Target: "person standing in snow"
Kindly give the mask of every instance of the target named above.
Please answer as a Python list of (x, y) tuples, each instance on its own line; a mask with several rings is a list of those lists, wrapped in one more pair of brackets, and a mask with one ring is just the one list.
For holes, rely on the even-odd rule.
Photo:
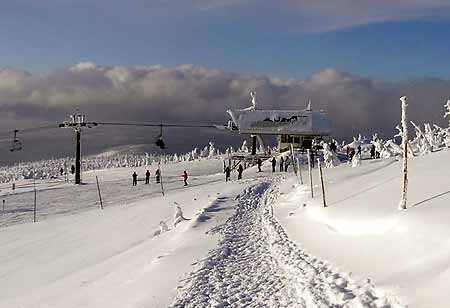
[(262, 172), (261, 168), (262, 164), (262, 162), (261, 158), (258, 158), (257, 162), (258, 168), (258, 172)]
[(285, 162), (284, 172), (287, 172), (288, 170), (289, 164), (290, 166), (290, 161), (289, 157), (286, 157)]
[(187, 186), (188, 185), (187, 181), (188, 177), (187, 171), (185, 170), (184, 169), (182, 176), (184, 182), (184, 186)]
[(242, 174), (244, 169), (240, 163), (237, 170), (238, 172), (238, 180), (241, 180), (242, 178)]
[(156, 179), (156, 183), (160, 183), (161, 172), (159, 168), (158, 168), (155, 173)]
[(148, 169), (145, 174), (145, 184), (149, 184), (150, 178), (150, 172)]
[(280, 171), (281, 172), (285, 171), (284, 170), (284, 159), (282, 156), (280, 159), (280, 165), (279, 163)]
[(71, 170), (71, 174), (74, 174), (75, 172), (75, 167), (72, 163)]
[(330, 150), (335, 153), (336, 153), (337, 147), (335, 141), (334, 143), (334, 139), (330, 144)]
[(64, 171), (65, 170), (61, 167), (59, 171), (61, 176), (63, 175)]
[(371, 159), (375, 159), (375, 151), (376, 153), (375, 145), (372, 144), (370, 151), (370, 157)]
[(137, 173), (135, 172), (133, 172), (132, 177), (132, 186), (137, 186)]
[(361, 145), (358, 145), (357, 150), (357, 154), (360, 160), (362, 157), (362, 150)]
[(225, 173), (226, 177), (226, 181), (227, 183), (230, 179), (231, 170), (229, 166), (228, 165), (225, 169), (224, 173)]
[(276, 159), (274, 156), (271, 161), (272, 165), (272, 172), (274, 173), (275, 172), (276, 164)]
[(314, 168), (314, 156), (315, 158), (314, 153), (314, 151), (311, 150), (310, 152), (310, 156), (311, 168)]

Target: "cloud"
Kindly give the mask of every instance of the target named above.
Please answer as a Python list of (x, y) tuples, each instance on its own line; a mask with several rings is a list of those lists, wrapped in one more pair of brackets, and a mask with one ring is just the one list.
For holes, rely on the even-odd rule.
[(226, 109), (247, 107), (250, 103), (249, 90), (256, 90), (260, 108), (303, 109), (311, 98), (314, 108), (327, 110), (336, 127), (335, 136), (339, 138), (348, 138), (360, 132), (367, 134), (378, 132), (386, 136), (391, 136), (400, 116), (399, 97), (405, 94), (410, 96), (410, 118), (418, 122), (433, 122), (441, 125), (445, 123), (443, 117), (443, 104), (450, 96), (450, 81), (438, 79), (422, 79), (397, 82), (380, 81), (331, 69), (327, 69), (316, 73), (305, 80), (283, 80), (266, 76), (241, 74), (191, 65), (183, 65), (172, 68), (160, 66), (127, 67), (119, 66), (100, 66), (90, 62), (84, 62), (68, 68), (54, 71), (44, 75), (35, 75), (22, 70), (0, 70), (0, 110), (3, 118), (27, 121), (61, 121), (76, 109), (87, 114), (89, 121), (130, 121), (221, 124), (227, 122)]

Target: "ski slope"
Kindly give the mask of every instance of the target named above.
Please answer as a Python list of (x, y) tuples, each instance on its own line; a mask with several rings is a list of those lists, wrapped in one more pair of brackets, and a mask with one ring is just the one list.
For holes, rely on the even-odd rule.
[[(122, 168), (83, 173), (83, 181), (87, 184), (76, 187), (61, 181), (41, 181), (37, 182), (38, 222), (33, 224), (30, 208), (34, 194), (30, 180), (18, 184), (14, 195), (8, 185), (0, 186), (0, 196), (7, 200), (5, 213), (1, 216), (0, 241), (0, 307), (309, 307), (448, 307), (450, 235), (448, 201), (450, 181), (442, 170), (450, 161), (450, 152), (443, 151), (411, 160), (409, 204), (417, 204), (406, 211), (396, 210), (400, 195), (401, 165), (394, 160), (364, 160), (357, 169), (347, 165), (324, 170), (329, 208), (322, 208), (316, 168), (313, 180), (316, 196), (311, 200), (305, 168), (303, 172), (304, 186), (293, 173), (270, 173), (270, 162), (264, 162), (262, 174), (251, 168), (244, 171), (244, 179), (225, 183), (222, 171), (222, 161), (217, 159), (171, 164), (163, 167), (165, 196), (153, 179), (151, 185), (131, 186), (131, 173), (135, 170), (141, 177), (147, 168)], [(176, 205), (181, 207), (186, 219), (174, 227), (172, 223)], [(99, 209), (95, 176), (99, 177), (105, 209)], [(186, 169), (190, 175), (188, 188), (182, 186), (181, 172)], [(169, 231), (159, 234), (161, 220), (167, 223)]]
[(341, 270), (351, 273), (355, 279), (362, 281), (368, 279), (386, 292), (395, 294), (409, 307), (450, 307), (450, 177), (446, 171), (450, 163), (450, 152), (445, 150), (409, 160), (409, 178), (408, 209), (403, 211), (398, 210), (398, 203), (401, 197), (402, 162), (394, 159), (382, 160), (362, 160), (362, 166), (355, 168), (344, 165), (324, 170), (328, 208), (322, 206), (322, 197), (316, 171), (313, 180), (316, 197), (311, 199), (309, 185), (299, 185), (298, 179), (292, 177), (281, 184), (279, 200), (274, 208), (276, 216), (285, 229), (290, 239), (299, 243), (308, 252), (332, 264)]

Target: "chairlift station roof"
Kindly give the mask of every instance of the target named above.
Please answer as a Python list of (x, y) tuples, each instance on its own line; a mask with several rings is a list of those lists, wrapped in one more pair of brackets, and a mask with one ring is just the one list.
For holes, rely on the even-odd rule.
[(241, 134), (264, 135), (286, 135), (309, 136), (329, 136), (332, 132), (332, 125), (326, 113), (322, 111), (313, 111), (309, 109), (301, 110), (260, 110), (252, 108), (237, 110), (228, 110), (227, 112), (238, 129)]

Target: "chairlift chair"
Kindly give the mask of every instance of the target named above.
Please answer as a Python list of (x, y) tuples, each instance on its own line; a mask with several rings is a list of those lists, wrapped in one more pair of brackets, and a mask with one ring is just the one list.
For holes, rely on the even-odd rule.
[(164, 142), (162, 138), (162, 126), (163, 126), (161, 123), (160, 128), (160, 133), (155, 143), (156, 147), (157, 146), (161, 149), (165, 149), (166, 147)]
[(12, 142), (12, 144), (10, 150), (11, 152), (16, 151), (20, 151), (22, 149), (22, 145), (21, 141), (17, 139), (17, 134), (18, 130), (14, 130), (14, 138)]

